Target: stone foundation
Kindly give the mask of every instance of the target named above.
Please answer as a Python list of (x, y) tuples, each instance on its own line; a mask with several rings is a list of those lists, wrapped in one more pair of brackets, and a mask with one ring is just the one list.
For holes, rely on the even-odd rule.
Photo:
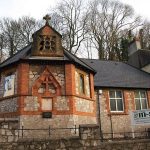
[[(87, 116), (69, 115), (53, 115), (51, 119), (44, 118), (43, 119), (41, 115), (31, 115), (29, 116), (25, 115), (20, 117), (20, 130), (21, 128), (28, 129), (42, 129), (40, 130), (25, 130), (24, 133), (24, 137), (28, 137), (29, 136), (34, 138), (41, 137), (60, 137), (77, 136), (78, 134), (78, 130), (75, 131), (74, 127), (78, 128), (80, 126), (78, 125), (96, 123), (95, 117)], [(61, 128), (56, 130), (53, 128)], [(72, 129), (68, 129), (69, 128), (74, 128)], [(63, 128), (67, 128), (65, 129), (61, 129)], [(50, 131), (48, 130), (51, 129)], [(45, 129), (47, 130), (44, 130)], [(52, 133), (49, 133), (50, 132)]]
[[(102, 142), (100, 141), (99, 132), (99, 127), (96, 125), (83, 125), (79, 127), (80, 136), (78, 137), (65, 138), (57, 139), (43, 139), (45, 138), (39, 139), (20, 139), (17, 141), (12, 141), (4, 142), (0, 141), (0, 149), (3, 150), (34, 150), (38, 149), (43, 150), (149, 150), (150, 148), (150, 140), (148, 139), (133, 140), (119, 141), (112, 141)], [(5, 124), (4, 127), (8, 128), (7, 124), (6, 126)], [(8, 136), (8, 134), (10, 133), (6, 132)]]

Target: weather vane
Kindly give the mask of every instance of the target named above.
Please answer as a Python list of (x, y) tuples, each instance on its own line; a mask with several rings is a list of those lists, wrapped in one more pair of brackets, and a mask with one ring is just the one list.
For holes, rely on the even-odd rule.
[(49, 20), (51, 20), (51, 18), (48, 14), (42, 18), (45, 20), (46, 20), (46, 25), (49, 25)]

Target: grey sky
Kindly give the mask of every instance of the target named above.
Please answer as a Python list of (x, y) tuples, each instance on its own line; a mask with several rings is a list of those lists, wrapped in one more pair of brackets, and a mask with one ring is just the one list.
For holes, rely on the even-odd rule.
[[(23, 16), (28, 15), (37, 19), (41, 19), (48, 11), (50, 9), (50, 5), (51, 7), (55, 5), (56, 5), (56, 3), (61, 1), (63, 0), (0, 0), (0, 18), (5, 17), (19, 18), (19, 17)], [(135, 9), (136, 13), (144, 17), (148, 18), (149, 21), (150, 19), (150, 10), (149, 8), (150, 4), (150, 0), (119, 0), (121, 1), (129, 4)]]
[(54, 6), (57, 2), (58, 1), (62, 1), (60, 0), (0, 0), (0, 18), (5, 17), (7, 17), (18, 18), (24, 15), (24, 16), (28, 15), (37, 19), (41, 19), (48, 11), (50, 9), (50, 5), (51, 7)]

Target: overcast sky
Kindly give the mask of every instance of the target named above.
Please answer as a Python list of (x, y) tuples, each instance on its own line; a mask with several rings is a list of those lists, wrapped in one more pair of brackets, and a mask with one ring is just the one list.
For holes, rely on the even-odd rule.
[[(37, 19), (42, 19), (43, 16), (47, 13), (50, 8), (50, 6), (52, 7), (56, 5), (56, 3), (57, 3), (63, 0), (0, 0), (0, 18), (5, 17), (19, 18), (20, 17), (24, 15), (24, 16), (28, 15)], [(144, 17), (148, 18), (149, 21), (150, 19), (150, 0), (119, 0), (125, 3), (127, 3), (131, 5), (134, 9), (136, 13)]]

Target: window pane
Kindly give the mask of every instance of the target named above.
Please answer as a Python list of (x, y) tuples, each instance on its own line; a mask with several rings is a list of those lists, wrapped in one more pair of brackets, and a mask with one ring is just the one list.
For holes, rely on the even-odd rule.
[(140, 92), (136, 91), (135, 91), (134, 95), (135, 93), (135, 98), (139, 98), (139, 93)]
[(120, 91), (116, 91), (116, 98), (122, 98), (122, 92)]
[(136, 99), (135, 101), (136, 105), (136, 110), (140, 110), (141, 108), (140, 99)]
[(111, 111), (116, 111), (116, 103), (115, 99), (111, 99), (110, 102), (110, 107)]
[(117, 105), (118, 111), (123, 111), (123, 106), (122, 99), (118, 99), (117, 101)]
[(80, 82), (80, 93), (84, 93), (84, 76), (80, 74), (80, 80), (79, 78)]
[(141, 91), (140, 94), (141, 94), (141, 98), (146, 98), (146, 93), (143, 91)]
[(147, 109), (147, 100), (145, 99), (141, 99), (142, 107), (142, 109)]
[(115, 91), (109, 91), (109, 94), (110, 98), (115, 98)]

